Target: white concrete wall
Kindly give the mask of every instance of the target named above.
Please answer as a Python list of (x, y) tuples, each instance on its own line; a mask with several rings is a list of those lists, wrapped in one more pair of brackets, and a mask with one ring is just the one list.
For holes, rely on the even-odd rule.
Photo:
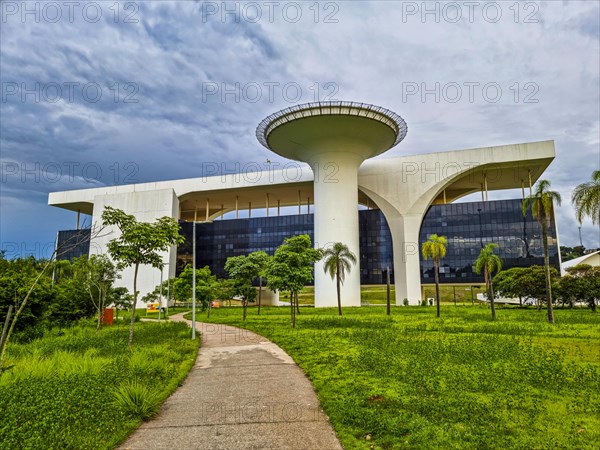
[[(126, 213), (134, 216), (138, 221), (147, 222), (152, 222), (161, 217), (166, 216), (178, 219), (179, 200), (172, 189), (161, 189), (161, 190), (138, 192), (131, 192), (119, 194), (99, 195), (94, 197), (93, 228), (96, 229), (102, 226), (101, 216), (106, 205), (122, 210)], [(160, 284), (161, 276), (161, 271), (150, 266), (140, 266), (137, 279), (138, 301), (137, 308), (147, 307), (140, 299)], [(106, 245), (119, 234), (118, 228), (114, 226), (104, 228), (99, 236), (92, 239), (90, 246), (90, 254), (108, 254)], [(164, 252), (162, 257), (165, 264), (163, 271), (163, 280), (175, 277), (176, 249), (174, 245), (170, 251)], [(133, 280), (134, 268), (130, 267), (121, 271), (121, 278), (115, 282), (115, 286), (128, 288), (130, 293), (133, 293)]]
[[(421, 298), (419, 265), (420, 257), (418, 238), (421, 222), (432, 201), (444, 190), (469, 173), (479, 176), (486, 170), (504, 169), (498, 189), (519, 188), (528, 166), (544, 169), (554, 157), (554, 141), (539, 142), (416, 155), (397, 158), (367, 160), (356, 170), (341, 166), (336, 178), (337, 183), (323, 183), (307, 169), (296, 182), (315, 180), (315, 239), (320, 246), (333, 242), (344, 242), (359, 257), (358, 237), (357, 188), (371, 197), (381, 209), (389, 223), (393, 242), (397, 305), (401, 305), (404, 298), (408, 298), (411, 304), (418, 304)], [(162, 216), (178, 217), (178, 197), (189, 193), (269, 185), (275, 190), (288, 182), (286, 171), (263, 172), (255, 182), (231, 175), (60, 192), (49, 194), (49, 204), (77, 211), (93, 202), (93, 222), (97, 223), (105, 204), (121, 209), (141, 220), (153, 221)], [(323, 271), (320, 264), (315, 268), (316, 306), (334, 306), (336, 301), (335, 284)], [(342, 299), (344, 305), (360, 306), (359, 269), (358, 264), (348, 276), (343, 288)], [(150, 291), (160, 282), (160, 271), (143, 266), (138, 288), (141, 296)], [(340, 145), (339, 141), (328, 150), (359, 154), (363, 145), (354, 139)], [(102, 253), (113, 235), (92, 240), (90, 253)], [(312, 161), (312, 166), (321, 167), (330, 161), (343, 162), (339, 154)], [(175, 272), (176, 251), (171, 251), (165, 258), (171, 278)], [(123, 278), (118, 283), (132, 289), (130, 270), (125, 272)]]
[[(264, 285), (261, 290), (262, 291), (261, 298), (261, 306), (280, 306), (279, 297), (279, 291), (273, 291)], [(256, 287), (257, 293), (256, 301), (255, 305), (258, 305), (258, 287)]]

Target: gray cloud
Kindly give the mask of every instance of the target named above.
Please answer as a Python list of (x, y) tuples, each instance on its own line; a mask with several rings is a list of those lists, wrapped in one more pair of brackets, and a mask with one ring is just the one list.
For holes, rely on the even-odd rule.
[[(599, 133), (599, 7), (597, 2), (541, 2), (534, 17), (538, 23), (523, 23), (528, 11), (521, 10), (517, 23), (508, 3), (502, 3), (502, 19), (493, 24), (476, 9), (472, 23), (464, 15), (456, 24), (434, 16), (406, 15), (401, 2), (337, 2), (338, 12), (321, 4), (317, 21), (309, 3), (302, 3), (302, 18), (296, 23), (284, 19), (283, 2), (270, 21), (264, 4), (262, 18), (254, 24), (245, 17), (236, 23), (230, 14), (224, 22), (218, 14), (206, 16), (207, 2), (153, 2), (136, 2), (135, 23), (126, 23), (125, 3), (121, 3), (117, 21), (107, 3), (102, 3), (102, 19), (92, 24), (77, 11), (71, 24), (65, 17), (56, 23), (4, 14), (0, 32), (2, 93), (0, 134), (1, 161), (31, 168), (40, 163), (40, 177), (9, 175), (0, 185), (0, 241), (36, 242), (53, 240), (55, 230), (73, 227), (74, 214), (45, 206), (47, 192), (124, 183), (134, 179), (140, 182), (199, 176), (203, 162), (240, 162), (282, 160), (257, 144), (253, 131), (262, 117), (291, 104), (321, 99), (337, 90), (334, 98), (371, 102), (397, 111), (409, 122), (407, 140), (387, 154), (392, 156), (548, 139), (556, 140), (557, 158), (545, 174), (564, 197), (563, 205), (558, 211), (561, 243), (574, 245), (580, 240), (569, 199), (573, 186), (588, 179), (593, 168), (600, 166)], [(437, 103), (434, 96), (406, 95), (407, 82), (432, 89), (437, 81), (443, 91), (453, 84), (479, 83), (473, 102), (468, 101), (466, 89), (455, 104), (442, 97)], [(586, 221), (582, 230), (587, 247), (600, 246), (599, 230)], [(481, 85), (496, 83), (502, 88), (502, 96), (495, 104), (483, 98)], [(6, 95), (9, 82), (41, 93), (38, 102), (33, 94)], [(296, 99), (285, 95), (282, 87), (301, 87), (301, 96)], [(63, 87), (61, 98), (51, 103), (52, 82)], [(62, 167), (63, 175), (55, 180), (50, 171), (56, 163)], [(76, 83), (72, 99), (64, 83)], [(99, 85), (101, 98), (92, 102), (90, 98)], [(76, 164), (72, 178), (65, 165)], [(251, 98), (257, 85), (261, 90), (259, 98)], [(495, 197), (519, 195), (507, 191)], [(528, 95), (538, 103), (525, 103)], [(269, 82), (275, 86), (269, 99)]]

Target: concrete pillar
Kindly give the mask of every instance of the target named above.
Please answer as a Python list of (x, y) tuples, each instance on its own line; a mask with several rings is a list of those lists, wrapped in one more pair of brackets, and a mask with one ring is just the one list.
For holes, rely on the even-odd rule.
[[(336, 183), (322, 177), (316, 178), (314, 184), (314, 203), (315, 207), (314, 224), (315, 247), (325, 248), (336, 242), (342, 242), (353, 252), (360, 262), (359, 241), (358, 214), (357, 208), (358, 200), (358, 168), (364, 158), (352, 153), (336, 153), (324, 152), (314, 156), (313, 160), (309, 161), (314, 173), (319, 173), (318, 169), (324, 167), (332, 161), (336, 161)], [(315, 264), (315, 307), (335, 306), (337, 302), (337, 295), (336, 284), (323, 270), (323, 261)], [(358, 261), (347, 274), (341, 289), (341, 298), (343, 306), (360, 306), (361, 302), (360, 289), (360, 269)]]
[(422, 296), (421, 289), (420, 258), (419, 234), (423, 215), (413, 215), (388, 218), (386, 215), (392, 238), (394, 265), (394, 269), (396, 300), (396, 306), (402, 306), (404, 298), (408, 299), (410, 305), (419, 305)]

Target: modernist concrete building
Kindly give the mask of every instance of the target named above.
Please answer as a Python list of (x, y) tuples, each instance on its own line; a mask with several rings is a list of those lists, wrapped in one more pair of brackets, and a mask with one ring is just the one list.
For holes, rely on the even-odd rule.
[[(393, 112), (367, 104), (349, 102), (319, 102), (286, 109), (266, 118), (257, 129), (257, 138), (264, 145), (280, 155), (306, 163), (311, 167), (303, 170), (295, 167), (253, 173), (251, 177), (234, 174), (50, 193), (48, 204), (93, 216), (92, 225), (100, 225), (100, 216), (106, 205), (124, 210), (139, 220), (153, 221), (163, 215), (185, 222), (204, 222), (204, 230), (211, 233), (210, 241), (233, 254), (232, 240), (227, 235), (227, 220), (223, 220), (220, 233), (213, 232), (225, 214), (230, 218), (231, 230), (242, 220), (250, 220), (252, 211), (261, 210), (265, 225), (274, 221), (284, 207), (298, 207), (298, 214), (308, 217), (312, 206), (314, 218), (303, 220), (305, 230), (314, 226), (314, 241), (317, 246), (326, 246), (333, 242), (344, 242), (358, 257), (363, 247), (359, 230), (359, 209), (379, 210), (391, 238), (392, 267), (396, 287), (396, 304), (401, 305), (405, 297), (413, 305), (420, 301), (423, 274), (419, 252), (423, 220), (432, 207), (450, 204), (468, 194), (481, 192), (482, 202), (488, 202), (488, 191), (520, 188), (524, 197), (554, 158), (554, 141), (535, 142), (369, 160), (401, 142), (408, 131), (404, 120)], [(336, 305), (335, 283), (325, 275), (320, 265), (315, 268), (315, 307)], [(343, 286), (342, 301), (346, 306), (359, 306), (362, 266), (350, 271)], [(157, 269), (141, 270), (138, 285), (142, 295), (154, 289), (162, 277)], [(105, 252), (106, 243), (117, 235), (114, 228), (91, 240), (89, 253)], [(167, 265), (163, 276), (175, 277), (178, 250), (174, 248), (162, 257)], [(132, 271), (125, 270), (119, 284), (131, 286)], [(472, 224), (478, 221), (483, 234), (481, 206), (478, 214), (470, 214)], [(284, 221), (278, 220), (278, 232), (285, 236)], [(247, 209), (249, 218), (240, 219), (240, 212)], [(524, 237), (525, 246), (529, 250), (528, 238)], [(361, 266), (370, 264), (361, 258)], [(557, 249), (556, 231), (553, 246)]]

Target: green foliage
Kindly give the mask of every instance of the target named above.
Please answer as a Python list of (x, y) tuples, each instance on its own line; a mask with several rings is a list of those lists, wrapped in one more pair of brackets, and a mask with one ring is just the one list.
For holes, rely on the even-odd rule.
[(585, 246), (566, 247), (568, 246), (560, 246), (561, 259), (563, 263), (564, 262), (583, 256), (585, 253)]
[[(106, 245), (110, 255), (117, 263), (117, 268), (122, 269), (132, 266), (134, 267), (133, 287), (133, 297), (131, 309), (135, 309), (137, 301), (137, 276), (140, 265), (147, 265), (162, 270), (164, 265), (161, 253), (169, 251), (171, 246), (183, 243), (186, 239), (178, 233), (180, 228), (177, 220), (166, 216), (159, 218), (154, 223), (140, 222), (132, 215), (128, 215), (124, 211), (107, 206), (102, 213), (102, 221), (104, 226), (117, 226), (120, 231), (120, 236), (112, 240)], [(128, 345), (131, 346), (133, 342), (134, 326), (134, 316), (132, 313)]]
[(422, 255), (425, 260), (432, 259), (434, 264), (434, 270), (436, 290), (435, 292), (436, 304), (436, 313), (437, 317), (440, 317), (440, 301), (441, 303), (439, 288), (439, 269), (440, 261), (446, 256), (447, 240), (444, 236), (439, 236), (436, 234), (432, 234), (427, 241), (422, 244)]
[(557, 295), (563, 302), (563, 304), (567, 303), (572, 307), (575, 302), (584, 302), (595, 312), (596, 306), (600, 298), (600, 267), (594, 267), (585, 264), (581, 264), (567, 269), (567, 274), (560, 279), (556, 288)]
[[(183, 324), (169, 323), (139, 323), (138, 330), (139, 343), (133, 348), (127, 349), (128, 331), (126, 325), (115, 325), (96, 331), (95, 321), (89, 320), (68, 328), (53, 328), (44, 337), (27, 344), (9, 344), (7, 351), (7, 362), (12, 368), (0, 373), (0, 440), (2, 449), (46, 449), (83, 448), (112, 449), (140, 424), (141, 413), (132, 419), (131, 409), (114, 400), (116, 392), (130, 392), (134, 398), (130, 381), (135, 379), (141, 391), (150, 392), (141, 396), (149, 400), (154, 398), (161, 402), (178, 386), (192, 367), (199, 344), (189, 339), (189, 328)], [(133, 403), (144, 406), (143, 402), (137, 401)]]
[(561, 202), (561, 197), (558, 192), (550, 190), (551, 183), (547, 180), (540, 180), (536, 183), (535, 192), (523, 200), (522, 207), (523, 217), (530, 208), (534, 218), (540, 223), (542, 230), (542, 241), (544, 252), (544, 264), (546, 271), (546, 293), (547, 315), (549, 323), (554, 323), (554, 318), (552, 304), (553, 295), (552, 294), (552, 283), (550, 271), (548, 248), (548, 228), (551, 221), (554, 216), (554, 210), (553, 205), (555, 201), (559, 206)]
[[(493, 284), (494, 288), (500, 295), (511, 298), (534, 299), (540, 304), (546, 299), (546, 272), (544, 267), (535, 265), (525, 268), (512, 268), (498, 273), (493, 279)], [(555, 284), (558, 277), (557, 269), (551, 268), (550, 272), (552, 284)]]
[(322, 258), (322, 251), (318, 249), (313, 249), (309, 235), (299, 235), (284, 239), (284, 244), (277, 249), (272, 259), (266, 272), (270, 287), (275, 290), (291, 292), (295, 293), (301, 291), (305, 285), (313, 282), (313, 274), (312, 272), (313, 264)]
[(593, 224), (600, 225), (600, 170), (596, 170), (592, 172), (591, 181), (580, 184), (574, 190), (572, 194), (572, 202), (575, 207), (577, 220), (582, 223), (585, 216), (591, 219)]
[(291, 326), (295, 328), (295, 315), (294, 302), (298, 311), (298, 293), (308, 284), (313, 281), (313, 265), (322, 258), (324, 252), (320, 249), (313, 249), (309, 235), (298, 235), (284, 239), (284, 244), (277, 249), (267, 268), (266, 274), (269, 281), (270, 289), (282, 292), (289, 292), (291, 301)]
[(159, 397), (156, 392), (151, 390), (146, 386), (136, 380), (125, 382), (119, 386), (118, 390), (114, 394), (115, 400), (115, 405), (125, 413), (129, 418), (138, 419), (146, 421), (156, 414), (159, 404)]
[(331, 276), (332, 280), (335, 278), (336, 282), (338, 306), (338, 312), (341, 317), (342, 314), (340, 284), (343, 284), (346, 272), (351, 272), (351, 267), (357, 263), (356, 255), (350, 251), (346, 245), (340, 242), (336, 242), (330, 247), (324, 250), (322, 254), (324, 261), (323, 270)]
[(486, 285), (487, 297), (491, 304), (492, 318), (496, 319), (496, 313), (494, 299), (494, 295), (492, 283), (492, 274), (496, 271), (500, 272), (502, 268), (502, 260), (493, 252), (499, 246), (494, 243), (488, 243), (485, 247), (481, 249), (480, 253), (474, 265), (474, 269), (475, 273), (480, 274), (483, 272)]
[[(0, 327), (4, 324), (9, 306), (13, 305), (14, 311), (20, 306), (31, 286), (41, 271), (46, 261), (30, 257), (10, 260), (0, 259)], [(46, 315), (48, 308), (55, 300), (55, 293), (52, 288), (51, 271), (46, 271), (44, 275), (34, 287), (27, 304), (15, 326), (15, 331), (19, 331), (39, 325)]]
[[(215, 298), (216, 278), (211, 272), (210, 267), (206, 266), (200, 269), (196, 269), (196, 301), (201, 303), (203, 311), (206, 309), (211, 301)], [(193, 269), (191, 265), (187, 265), (183, 271), (179, 275), (172, 283), (171, 287), (175, 299), (180, 302), (191, 302), (193, 290)]]
[(158, 219), (155, 223), (139, 222), (133, 215), (129, 215), (121, 210), (106, 206), (102, 214), (102, 221), (105, 226), (117, 226), (120, 231), (120, 236), (108, 242), (107, 248), (113, 260), (117, 261), (117, 267), (121, 269), (136, 265), (148, 265), (161, 270), (164, 265), (160, 252), (167, 252), (171, 246), (183, 243), (185, 238), (179, 234), (179, 225), (175, 219), (166, 216)]
[(248, 328), (270, 339), (280, 346), (299, 364), (313, 384), (321, 403), (345, 449), (537, 449), (556, 448), (593, 450), (600, 440), (600, 362), (597, 354), (600, 337), (600, 316), (581, 309), (556, 310), (557, 324), (550, 326), (534, 309), (504, 308), (502, 317), (495, 321), (490, 320), (487, 308), (445, 306), (442, 320), (433, 318), (425, 308), (394, 308), (390, 319), (382, 308), (345, 308), (342, 319), (334, 308), (308, 309), (298, 319), (298, 327), (290, 331), (286, 310), (281, 308), (265, 308), (264, 313), (243, 324), (234, 308), (217, 309), (209, 321)]
[(533, 194), (524, 199), (522, 205), (522, 210), (524, 217), (526, 214), (529, 208), (530, 209), (534, 218), (543, 225), (548, 223), (553, 216), (553, 202), (560, 206), (561, 202), (561, 197), (558, 192), (549, 190), (551, 185), (551, 183), (547, 180), (539, 180), (536, 184)]

